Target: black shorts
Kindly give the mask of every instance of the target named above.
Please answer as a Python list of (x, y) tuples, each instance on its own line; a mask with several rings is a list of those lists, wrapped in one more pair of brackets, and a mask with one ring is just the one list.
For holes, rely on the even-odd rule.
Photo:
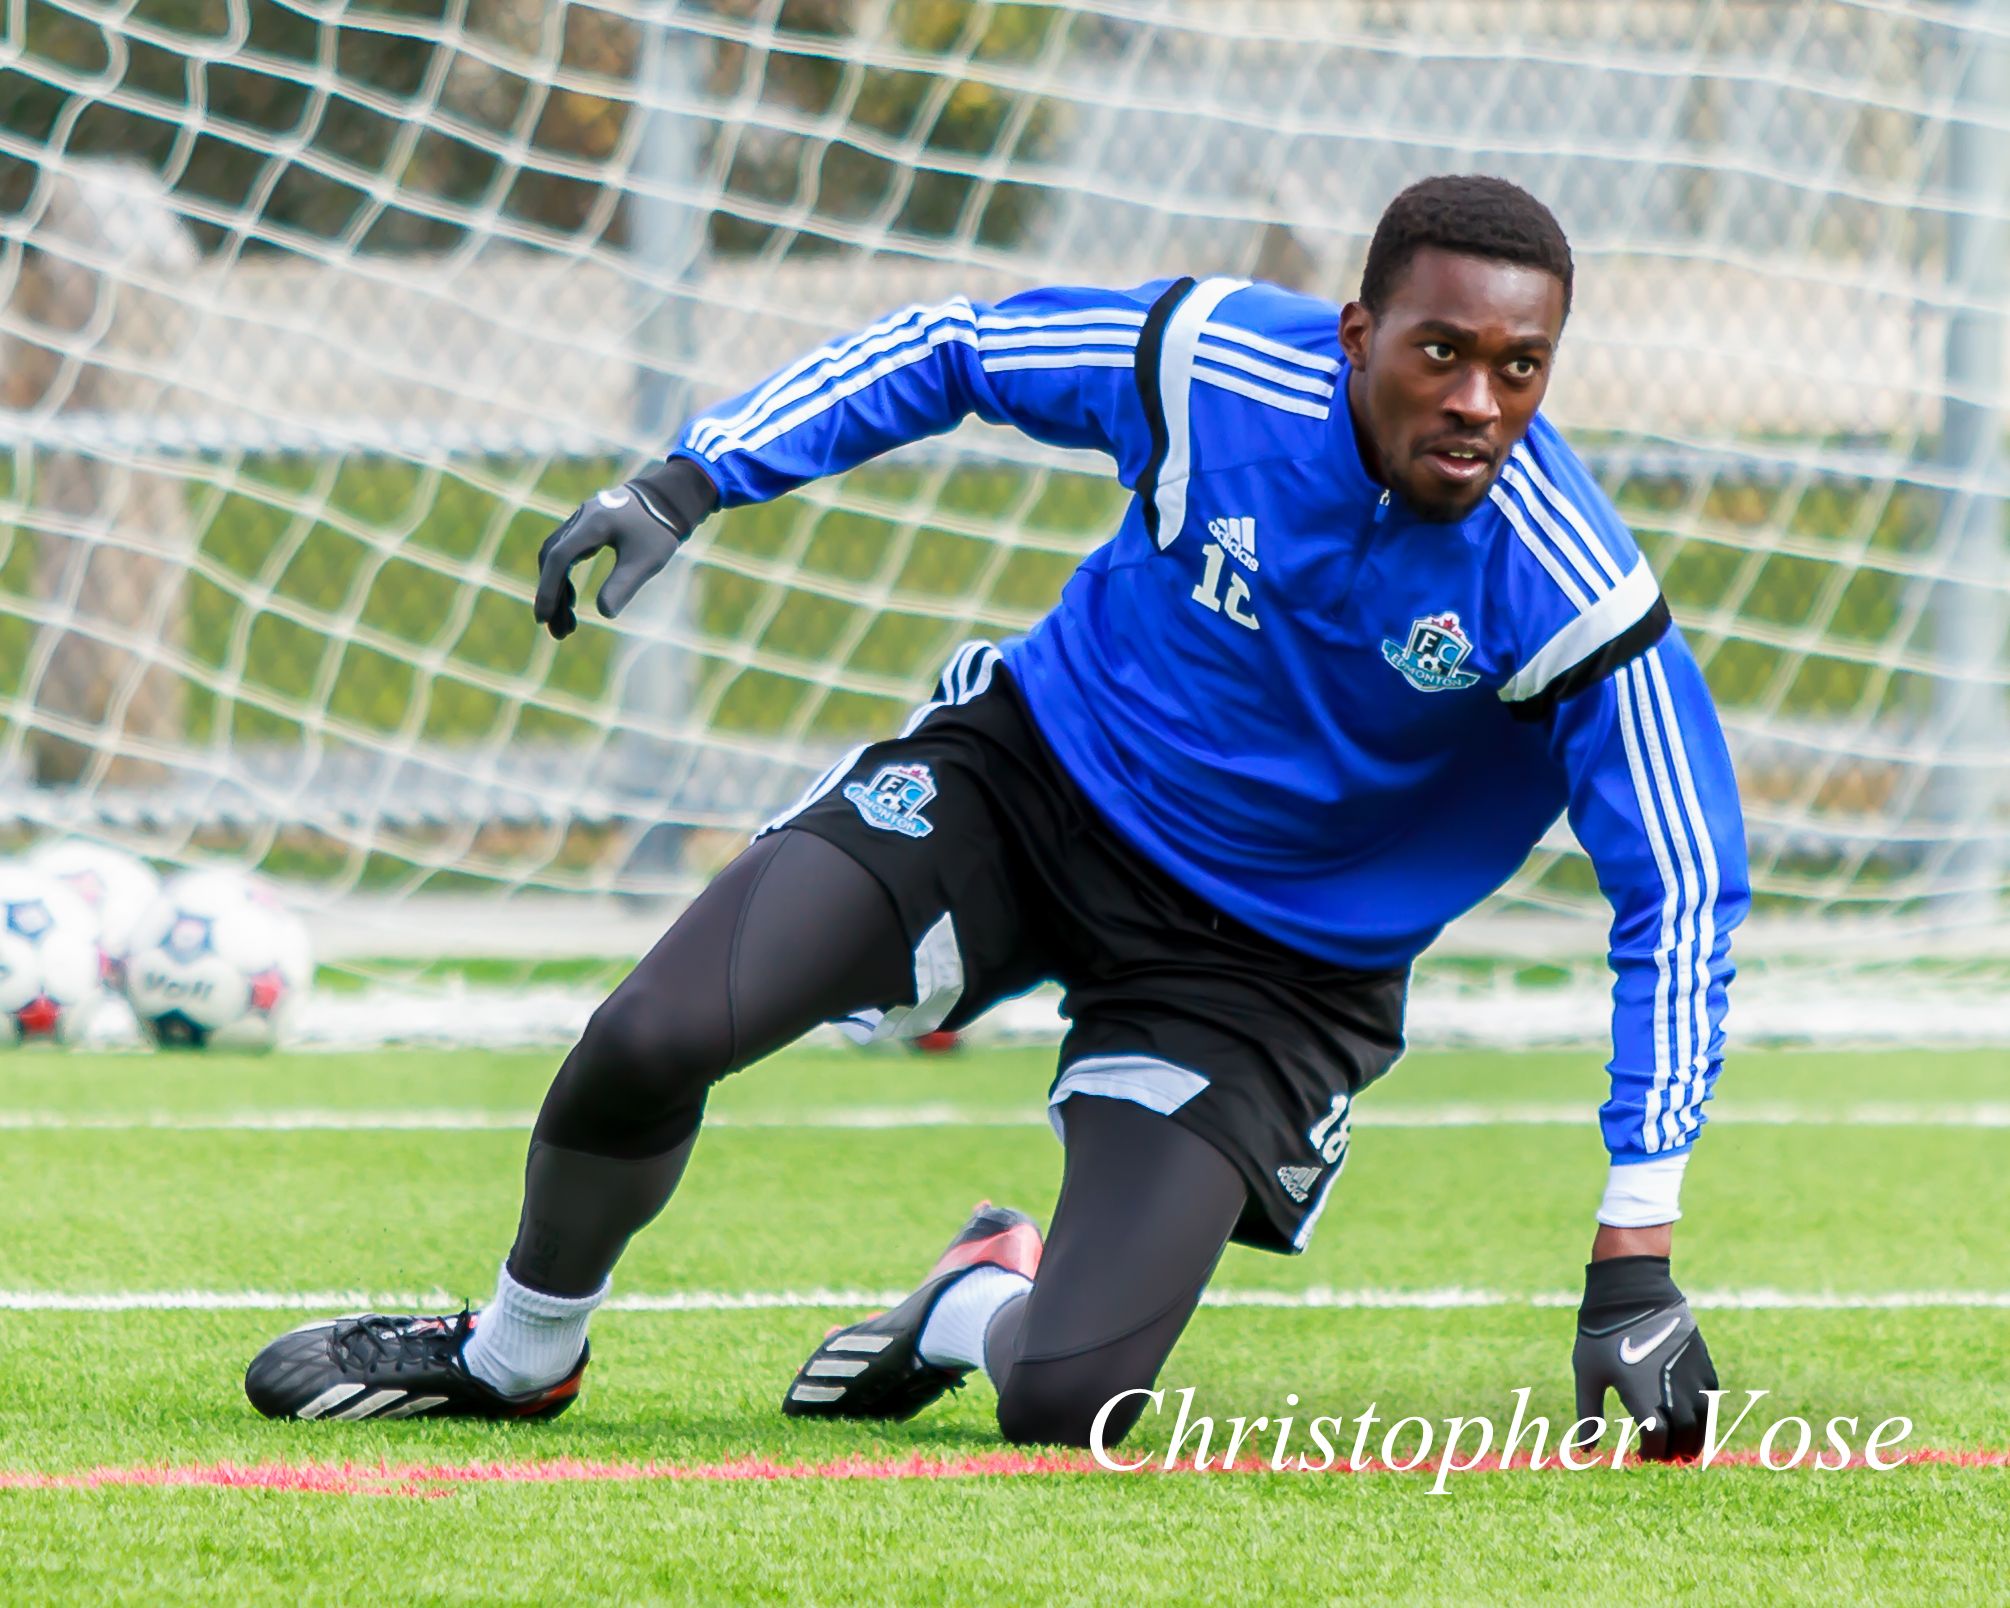
[(838, 846), (872, 872), (890, 894), (916, 956), (916, 1002), (863, 1015), (881, 1037), (961, 1026), (994, 1004), (1050, 980), (1061, 983), (1070, 1024), (1050, 1098), (1050, 1112), (1073, 1092), (1127, 1098), (1164, 1113), (1217, 1147), (1241, 1171), (1251, 1197), (1233, 1238), (1257, 1248), (1301, 1251), (1347, 1156), (1351, 1100), (1400, 1057), (1407, 970), (1354, 972), (1302, 954), (1216, 910), (1128, 845), (1093, 807), (1044, 743), (996, 649), (972, 642), (952, 659), (935, 702), (918, 711), (903, 735), (848, 756), (773, 825), (811, 832)]

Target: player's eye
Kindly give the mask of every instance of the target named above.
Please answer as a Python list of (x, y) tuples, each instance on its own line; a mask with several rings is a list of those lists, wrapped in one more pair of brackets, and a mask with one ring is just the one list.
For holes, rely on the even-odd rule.
[(1520, 381), (1532, 380), (1540, 371), (1541, 365), (1538, 359), (1526, 356), (1511, 359), (1506, 366), (1506, 371), (1511, 378)]
[(1432, 341), (1424, 344), (1422, 349), (1428, 358), (1436, 362), (1451, 362), (1456, 354), (1450, 343), (1442, 341)]

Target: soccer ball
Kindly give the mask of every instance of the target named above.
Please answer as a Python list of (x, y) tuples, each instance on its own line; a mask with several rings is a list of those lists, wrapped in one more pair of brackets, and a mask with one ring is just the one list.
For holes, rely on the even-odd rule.
[(0, 1042), (70, 1039), (100, 997), (102, 965), (98, 942), (98, 921), (87, 905), (59, 881), (21, 862), (0, 863), (0, 1013), (5, 1019)]
[(134, 925), (121, 970), (126, 996), (146, 1035), (161, 1046), (269, 1048), (282, 1032), (288, 1014), (311, 986), (312, 964), (306, 927), (261, 880), (230, 871), (196, 871), (174, 876)]
[(98, 926), (98, 944), (108, 963), (116, 962), (125, 952), (135, 922), (160, 895), (161, 879), (143, 860), (113, 848), (77, 837), (38, 847), (28, 864), (64, 884), (94, 912)]

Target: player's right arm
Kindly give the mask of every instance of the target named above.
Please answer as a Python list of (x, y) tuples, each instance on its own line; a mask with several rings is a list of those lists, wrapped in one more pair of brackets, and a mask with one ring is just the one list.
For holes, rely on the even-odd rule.
[(814, 479), (842, 472), (902, 445), (948, 432), (971, 414), (1056, 446), (1101, 450), (1115, 457), (1121, 479), (1132, 484), (1151, 456), (1152, 440), (1135, 373), (1139, 341), (1166, 281), (1126, 290), (1061, 287), (1027, 291), (990, 306), (960, 299), (909, 308), (811, 353), (750, 390), (697, 414), (685, 427), (667, 461), (585, 503), (542, 549), (535, 617), (561, 638), (574, 627), (571, 567), (606, 546), (615, 550), (616, 565), (597, 602), (603, 616), (616, 615), (712, 509), (767, 501)]

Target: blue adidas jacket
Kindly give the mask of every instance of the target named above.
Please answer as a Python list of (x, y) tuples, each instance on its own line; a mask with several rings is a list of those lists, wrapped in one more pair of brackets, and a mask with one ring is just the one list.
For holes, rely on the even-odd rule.
[(1116, 536), (1082, 563), (1053, 612), (1006, 656), (1038, 725), (1065, 766), (1121, 834), (1198, 895), (1286, 944), (1351, 968), (1401, 967), (1510, 876), (1564, 810), (1614, 910), (1609, 955), (1616, 976), (1611, 1095), (1601, 1125), (1615, 1164), (1676, 1156), (1694, 1141), (1722, 1054), (1730, 934), (1750, 903), (1742, 821), (1731, 765), (1704, 681), (1624, 523), (1559, 434), (1539, 416), (1481, 507), (1458, 525), (1422, 522), (1363, 471), (1346, 405), (1335, 305), (1269, 286), (1212, 278), (1127, 289), (1043, 288), (985, 307), (961, 299), (898, 312), (693, 419), (674, 450), (701, 463), (727, 507), (765, 500), (976, 416), (1054, 445), (1106, 451), (1135, 497)]

